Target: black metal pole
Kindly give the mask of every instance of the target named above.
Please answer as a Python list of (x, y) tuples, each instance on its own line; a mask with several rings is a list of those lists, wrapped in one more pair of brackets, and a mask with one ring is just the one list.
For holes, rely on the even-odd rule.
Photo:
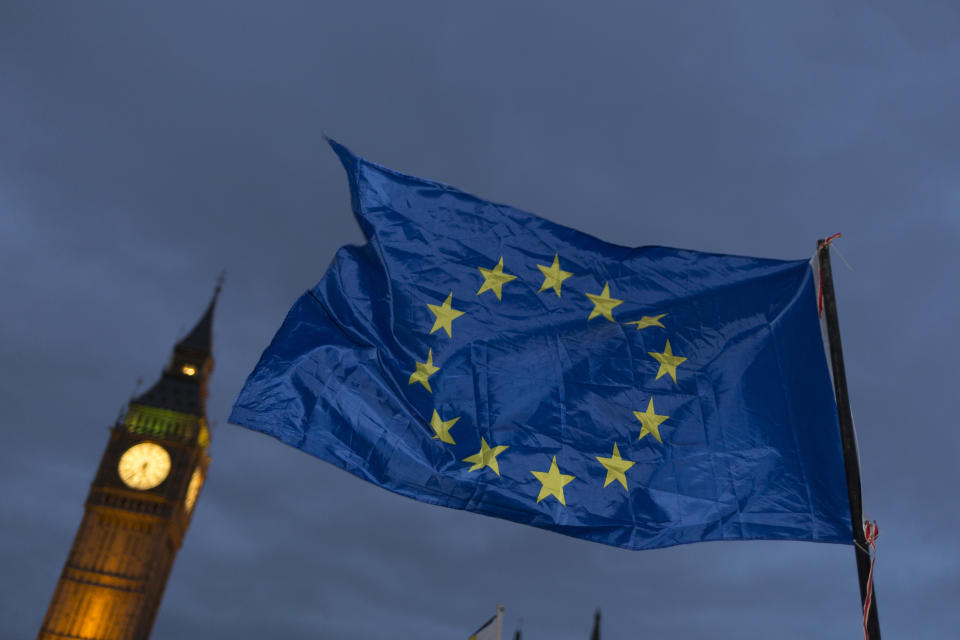
[[(844, 460), (852, 525), (852, 530), (862, 606), (866, 602), (871, 563), (863, 526), (860, 470), (846, 380), (840, 335), (835, 294), (833, 286), (829, 247), (827, 240), (818, 240), (818, 254), (823, 310), (827, 331)], [(867, 635), (870, 640), (880, 640), (876, 590), (873, 589), (867, 620)]]

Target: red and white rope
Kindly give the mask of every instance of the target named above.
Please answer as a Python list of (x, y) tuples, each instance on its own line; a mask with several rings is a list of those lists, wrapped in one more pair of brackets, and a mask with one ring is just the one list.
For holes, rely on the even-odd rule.
[[(818, 308), (818, 312), (821, 316), (823, 312), (823, 295), (822, 272), (819, 261), (818, 262), (818, 293), (817, 298)], [(842, 234), (838, 232), (830, 236), (824, 240), (823, 244), (819, 247), (819, 251), (828, 250), (831, 242), (836, 239), (842, 237)]]
[(874, 566), (876, 561), (877, 553), (876, 540), (879, 534), (878, 526), (876, 521), (864, 521), (864, 533), (866, 542), (872, 550), (871, 557), (870, 569), (867, 582), (866, 595), (864, 602), (863, 625), (865, 640), (869, 640), (868, 629), (868, 622), (870, 609), (872, 605), (873, 593), (873, 584)]

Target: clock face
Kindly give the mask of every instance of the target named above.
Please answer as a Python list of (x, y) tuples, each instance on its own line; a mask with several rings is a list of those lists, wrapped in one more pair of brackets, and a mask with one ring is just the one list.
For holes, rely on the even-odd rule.
[(162, 446), (151, 442), (143, 442), (133, 446), (123, 453), (118, 463), (118, 473), (122, 481), (128, 486), (134, 489), (143, 490), (151, 489), (163, 482), (169, 473), (171, 465), (170, 456)]
[(187, 489), (185, 501), (185, 508), (187, 512), (191, 511), (198, 496), (198, 494), (202, 484), (202, 476), (199, 468), (196, 468), (193, 472)]

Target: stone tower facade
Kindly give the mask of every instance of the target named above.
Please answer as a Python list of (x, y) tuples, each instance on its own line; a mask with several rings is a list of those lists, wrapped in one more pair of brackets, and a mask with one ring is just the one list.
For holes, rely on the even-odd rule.
[(208, 380), (213, 367), (212, 350), (212, 328), (214, 309), (220, 289), (219, 285), (203, 317), (183, 340), (177, 343), (159, 382), (131, 402), (125, 416), (111, 428), (109, 439), (86, 500), (84, 514), (38, 636), (40, 640), (131, 640), (149, 637), (176, 554), (182, 542), (207, 473), (210, 436), (204, 411)]

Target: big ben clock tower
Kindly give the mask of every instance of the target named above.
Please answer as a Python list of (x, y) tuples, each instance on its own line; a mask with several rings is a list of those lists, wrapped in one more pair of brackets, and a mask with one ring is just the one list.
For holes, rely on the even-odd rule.
[(143, 394), (132, 400), (124, 417), (111, 428), (109, 440), (89, 492), (81, 522), (38, 636), (40, 640), (131, 640), (149, 637), (176, 553), (181, 544), (206, 475), (209, 460), (207, 449), (210, 438), (205, 413), (208, 379), (213, 367), (211, 334), (214, 309), (220, 289), (219, 283), (207, 310), (191, 332), (177, 344), (160, 380)]

